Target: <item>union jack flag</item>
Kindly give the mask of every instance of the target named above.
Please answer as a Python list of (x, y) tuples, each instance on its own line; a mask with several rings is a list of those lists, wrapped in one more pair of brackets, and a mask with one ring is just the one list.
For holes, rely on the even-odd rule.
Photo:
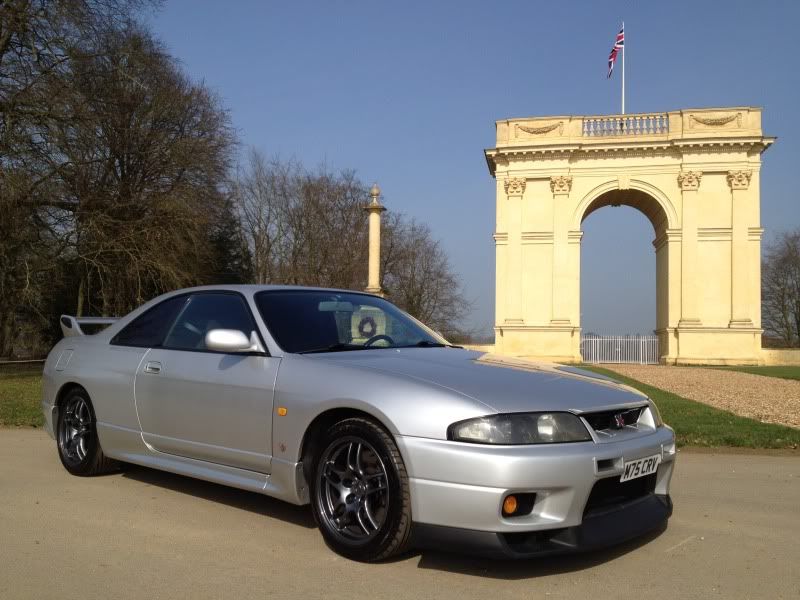
[(607, 78), (611, 77), (614, 67), (619, 51), (623, 49), (624, 45), (624, 23), (616, 37), (616, 39), (609, 56), (608, 63), (608, 71)]

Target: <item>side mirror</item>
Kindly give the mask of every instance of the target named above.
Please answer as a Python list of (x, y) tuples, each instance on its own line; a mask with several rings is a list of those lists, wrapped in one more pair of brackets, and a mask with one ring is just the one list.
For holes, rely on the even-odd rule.
[(205, 340), (206, 349), (228, 353), (248, 353), (252, 352), (265, 353), (265, 351), (259, 340), (255, 331), (252, 332), (249, 339), (242, 331), (230, 329), (212, 329), (206, 333)]

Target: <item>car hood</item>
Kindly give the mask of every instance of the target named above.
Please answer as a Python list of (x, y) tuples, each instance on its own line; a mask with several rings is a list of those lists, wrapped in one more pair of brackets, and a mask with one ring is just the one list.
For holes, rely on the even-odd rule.
[(337, 363), (346, 366), (385, 372), (443, 387), (478, 401), (498, 412), (550, 411), (593, 412), (633, 404), (641, 404), (646, 397), (634, 389), (594, 373), (556, 364), (535, 362), (451, 348), (387, 348), (381, 349), (311, 355), (316, 359)]

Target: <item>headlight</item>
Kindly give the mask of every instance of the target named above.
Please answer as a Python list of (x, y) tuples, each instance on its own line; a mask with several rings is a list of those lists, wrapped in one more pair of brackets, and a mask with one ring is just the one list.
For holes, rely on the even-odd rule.
[(554, 443), (589, 441), (591, 437), (579, 418), (571, 413), (555, 412), (553, 413), (523, 413), (501, 414), (466, 420), (452, 424), (448, 429), (448, 439), (455, 441), (486, 444), (511, 445)]

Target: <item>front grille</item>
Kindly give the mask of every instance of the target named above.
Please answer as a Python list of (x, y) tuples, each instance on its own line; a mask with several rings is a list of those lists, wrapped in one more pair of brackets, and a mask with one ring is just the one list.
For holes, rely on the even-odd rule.
[(584, 510), (584, 515), (620, 505), (645, 496), (655, 491), (657, 473), (624, 482), (620, 482), (619, 477), (611, 477), (598, 480), (593, 487)]
[(615, 416), (620, 414), (623, 419), (625, 425), (635, 425), (638, 421), (645, 407), (638, 407), (630, 409), (622, 410), (613, 410), (579, 415), (584, 418), (594, 430), (619, 429), (616, 422)]

